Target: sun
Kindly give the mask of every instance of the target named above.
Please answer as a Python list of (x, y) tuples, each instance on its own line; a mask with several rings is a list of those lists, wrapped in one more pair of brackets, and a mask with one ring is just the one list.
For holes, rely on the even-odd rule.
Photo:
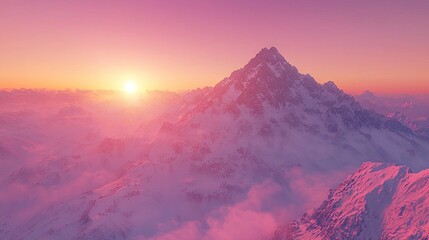
[(136, 92), (137, 90), (137, 86), (134, 81), (127, 81), (126, 83), (125, 81), (123, 88), (124, 92), (129, 93), (127, 94), (132, 94)]

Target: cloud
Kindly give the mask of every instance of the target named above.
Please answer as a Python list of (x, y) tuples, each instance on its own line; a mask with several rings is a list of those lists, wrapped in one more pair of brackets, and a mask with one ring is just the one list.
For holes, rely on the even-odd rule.
[[(163, 232), (149, 239), (154, 240), (181, 239), (202, 239), (207, 240), (218, 239), (222, 239), (226, 240), (231, 239), (266, 239), (272, 236), (278, 225), (284, 222), (286, 219), (284, 214), (287, 209), (283, 208), (284, 203), (279, 196), (284, 196), (284, 189), (278, 184), (271, 181), (266, 181), (252, 187), (248, 192), (245, 199), (237, 203), (230, 206), (223, 205), (207, 214), (206, 218), (186, 222), (173, 229), (167, 229)], [(139, 239), (145, 239), (141, 237)]]
[(277, 212), (272, 212), (271, 207), (275, 208), (275, 204), (271, 206), (267, 204), (277, 194), (281, 193), (282, 189), (278, 184), (268, 181), (258, 185), (254, 186), (248, 193), (245, 200), (231, 207), (224, 207), (214, 212), (208, 217), (207, 221), (209, 229), (203, 239), (263, 239), (268, 237), (273, 233), (276, 228), (278, 219)]

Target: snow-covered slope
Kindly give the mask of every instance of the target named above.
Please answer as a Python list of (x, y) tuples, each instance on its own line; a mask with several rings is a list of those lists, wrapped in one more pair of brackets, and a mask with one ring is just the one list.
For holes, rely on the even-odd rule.
[(285, 230), (278, 230), (277, 239), (299, 239), (417, 239), (429, 239), (429, 201), (428, 197), (429, 189), (428, 183), (429, 179), (429, 169), (414, 174), (407, 166), (397, 166), (386, 163), (374, 163), (366, 162), (355, 173), (343, 181), (335, 190), (331, 192), (328, 199), (318, 208), (305, 214), (299, 221), (294, 222)]
[[(101, 105), (60, 108), (59, 115), (55, 113), (58, 128), (62, 123), (73, 122), (67, 131), (49, 131), (48, 138), (52, 135), (54, 140), (48, 141), (49, 150), (59, 157), (65, 141), (67, 147), (66, 158), (57, 157), (31, 164), (8, 175), (4, 189), (10, 189), (14, 186), (43, 186), (36, 196), (43, 199), (50, 194), (58, 195), (59, 189), (69, 189), (68, 193), (49, 202), (48, 207), (39, 204), (32, 212), (25, 211), (24, 220), (1, 224), (0, 237), (16, 239), (54, 238), (89, 239), (172, 238), (193, 239), (261, 239), (270, 237), (278, 223), (291, 220), (321, 203), (328, 191), (365, 161), (381, 161), (405, 164), (416, 170), (428, 167), (429, 143), (418, 137), (408, 128), (397, 121), (362, 108), (353, 98), (339, 89), (331, 82), (319, 84), (309, 75), (303, 75), (283, 58), (275, 48), (264, 48), (249, 63), (213, 87), (180, 94), (163, 93), (137, 103), (137, 107), (122, 110), (123, 100), (104, 100)], [(5, 202), (14, 208), (2, 211), (3, 220), (17, 213), (12, 197)], [(80, 136), (89, 136), (84, 145), (77, 145)], [(89, 114), (91, 121), (83, 120), (77, 116)], [(23, 181), (29, 172), (34, 178)], [(97, 134), (87, 135), (89, 129)], [(45, 117), (44, 124), (51, 123)]]

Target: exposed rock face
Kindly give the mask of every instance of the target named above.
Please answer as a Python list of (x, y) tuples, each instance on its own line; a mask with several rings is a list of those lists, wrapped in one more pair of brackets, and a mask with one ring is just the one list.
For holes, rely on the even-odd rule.
[(366, 162), (356, 172), (345, 180), (334, 190), (329, 194), (329, 198), (318, 208), (305, 214), (300, 220), (294, 222), (286, 228), (279, 229), (276, 234), (277, 239), (429, 239), (429, 200), (427, 196), (429, 192), (429, 170), (424, 170), (418, 173), (412, 173), (408, 167), (384, 163), (372, 163)]

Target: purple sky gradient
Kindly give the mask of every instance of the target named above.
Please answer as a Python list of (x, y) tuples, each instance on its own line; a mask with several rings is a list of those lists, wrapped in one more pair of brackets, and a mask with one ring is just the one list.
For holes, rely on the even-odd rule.
[(359, 92), (367, 89), (377, 92), (405, 92), (412, 93), (429, 91), (429, 1), (420, 0), (340, 1), (278, 1), (274, 0), (256, 1), (136, 1), (77, 0), (73, 1), (55, 0), (25, 1), (1, 0), (0, 5), (0, 88), (22, 87), (49, 88), (120, 88), (125, 80), (135, 79), (143, 89), (187, 89), (215, 84), (234, 70), (242, 66), (262, 48), (274, 46), (303, 73), (309, 73), (320, 82), (331, 80), (349, 92)]

